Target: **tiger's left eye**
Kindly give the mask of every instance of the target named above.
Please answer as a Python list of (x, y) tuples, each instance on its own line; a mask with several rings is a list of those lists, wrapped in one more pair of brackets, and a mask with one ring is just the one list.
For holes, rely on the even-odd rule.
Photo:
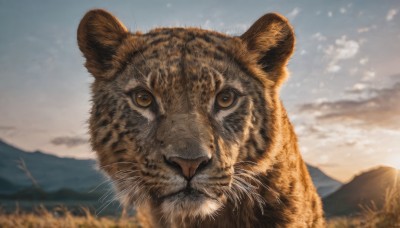
[(232, 91), (228, 90), (226, 91), (220, 92), (216, 97), (216, 104), (218, 108), (223, 109), (227, 109), (231, 107), (232, 107), (235, 102), (237, 98), (235, 93)]
[(148, 92), (144, 90), (143, 90), (136, 93), (134, 98), (137, 105), (142, 108), (146, 108), (150, 106), (153, 102), (153, 96)]

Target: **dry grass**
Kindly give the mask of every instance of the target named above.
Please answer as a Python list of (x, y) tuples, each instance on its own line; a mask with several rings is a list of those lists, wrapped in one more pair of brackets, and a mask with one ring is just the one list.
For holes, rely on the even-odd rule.
[[(47, 210), (43, 207), (39, 207), (34, 213), (26, 213), (18, 211), (10, 214), (7, 214), (0, 211), (0, 227), (30, 227), (34, 228), (61, 227), (79, 227), (83, 228), (88, 227), (112, 227), (116, 228), (121, 227), (135, 228), (139, 226), (135, 217), (127, 218), (97, 217), (91, 213), (88, 209), (83, 208), (83, 215), (79, 216), (73, 215), (71, 212), (64, 208), (58, 208), (51, 211)], [(329, 221), (327, 225), (328, 228), (356, 228), (360, 227), (367, 228), (389, 228), (400, 227), (400, 188), (394, 189), (386, 191), (385, 201), (382, 207), (379, 208), (373, 204), (368, 207), (363, 207), (363, 212), (358, 218), (336, 218)]]
[(351, 228), (356, 227), (371, 228), (393, 228), (400, 227), (400, 187), (390, 189), (386, 192), (384, 204), (379, 209), (373, 202), (371, 206), (363, 206), (363, 213), (357, 218), (339, 218), (333, 219), (328, 222), (328, 228)]
[(9, 228), (23, 228), (27, 227), (38, 228), (46, 228), (61, 227), (65, 228), (70, 227), (91, 228), (102, 227), (100, 228), (110, 227), (117, 228), (121, 227), (134, 228), (139, 227), (136, 218), (119, 218), (101, 217), (97, 217), (91, 213), (88, 209), (83, 208), (84, 215), (80, 216), (73, 215), (71, 212), (64, 208), (58, 208), (52, 211), (47, 210), (43, 207), (37, 209), (34, 213), (26, 213), (18, 211), (8, 214), (0, 212), (0, 227)]
[(327, 228), (354, 228), (365, 227), (362, 225), (364, 225), (361, 219), (359, 218), (337, 218), (329, 220), (328, 219)]
[(364, 208), (364, 216), (365, 220), (368, 225), (367, 227), (400, 227), (400, 188), (394, 188), (387, 191), (385, 196), (385, 200), (384, 204), (380, 210), (374, 204), (370, 207)]

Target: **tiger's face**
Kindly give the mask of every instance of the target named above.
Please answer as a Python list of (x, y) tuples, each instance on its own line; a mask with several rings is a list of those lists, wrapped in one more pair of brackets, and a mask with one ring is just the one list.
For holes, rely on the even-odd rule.
[(273, 165), (274, 146), (279, 139), (279, 133), (275, 123), (280, 114), (277, 90), (285, 75), (285, 64), (292, 51), (294, 39), (293, 31), (284, 18), (275, 14), (268, 14), (261, 18), (241, 37), (232, 37), (214, 32), (192, 28), (165, 28), (153, 30), (145, 34), (131, 33), (113, 16), (103, 10), (93, 10), (84, 16), (78, 30), (78, 43), (86, 59), (86, 67), (96, 77), (92, 87), (93, 103), (90, 121), (91, 144), (97, 153), (101, 168), (109, 175), (115, 186), (118, 196), (124, 204), (139, 206), (147, 204), (159, 209), (166, 217), (203, 217), (211, 215), (229, 202), (235, 205), (245, 196), (255, 202), (263, 203), (255, 188), (261, 184), (254, 175)]

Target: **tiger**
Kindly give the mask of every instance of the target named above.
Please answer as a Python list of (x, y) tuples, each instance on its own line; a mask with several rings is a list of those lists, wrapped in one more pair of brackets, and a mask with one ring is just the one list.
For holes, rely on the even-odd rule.
[(139, 31), (131, 32), (114, 16), (104, 9), (95, 9), (86, 13), (78, 26), (77, 41), (88, 71), (94, 78), (91, 88), (92, 95), (89, 127), (91, 148), (95, 151), (99, 165), (113, 183), (116, 197), (125, 206), (135, 208), (137, 217), (142, 227), (325, 227), (325, 222), (321, 202), (299, 150), (298, 140), (279, 95), (281, 87), (288, 75), (287, 65), (295, 46), (295, 34), (293, 28), (285, 17), (277, 13), (267, 13), (256, 21), (240, 37), (194, 27), (167, 27), (155, 28), (145, 33)]

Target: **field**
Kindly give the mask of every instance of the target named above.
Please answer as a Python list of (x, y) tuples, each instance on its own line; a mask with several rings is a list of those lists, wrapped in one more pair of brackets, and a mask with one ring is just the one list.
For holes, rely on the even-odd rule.
[[(94, 215), (86, 208), (82, 208), (82, 213), (79, 215), (75, 215), (67, 209), (62, 207), (56, 208), (50, 211), (43, 207), (39, 207), (33, 212), (27, 213), (17, 210), (12, 213), (0, 212), (0, 227), (35, 227), (39, 228), (50, 227), (112, 227), (133, 227), (131, 228), (139, 227), (137, 221), (134, 216), (126, 216), (114, 217), (110, 216), (98, 217)], [(357, 217), (349, 218), (337, 218), (329, 219), (327, 226), (329, 228), (354, 228), (358, 227), (373, 228), (377, 228), (400, 227), (400, 190), (390, 190), (386, 192), (385, 203), (380, 209), (373, 205), (369, 207), (364, 207), (362, 214)]]
[(82, 228), (103, 227), (110, 227), (117, 228), (121, 227), (134, 228), (139, 227), (135, 217), (111, 217), (106, 216), (102, 217), (98, 217), (91, 213), (88, 209), (82, 208), (83, 214), (79, 215), (75, 215), (65, 208), (56, 208), (50, 211), (42, 207), (43, 208), (38, 208), (33, 212), (28, 213), (19, 211), (18, 210), (12, 213), (0, 213), (0, 227), (9, 228), (17, 228), (30, 227), (39, 228), (62, 227), (78, 227)]

